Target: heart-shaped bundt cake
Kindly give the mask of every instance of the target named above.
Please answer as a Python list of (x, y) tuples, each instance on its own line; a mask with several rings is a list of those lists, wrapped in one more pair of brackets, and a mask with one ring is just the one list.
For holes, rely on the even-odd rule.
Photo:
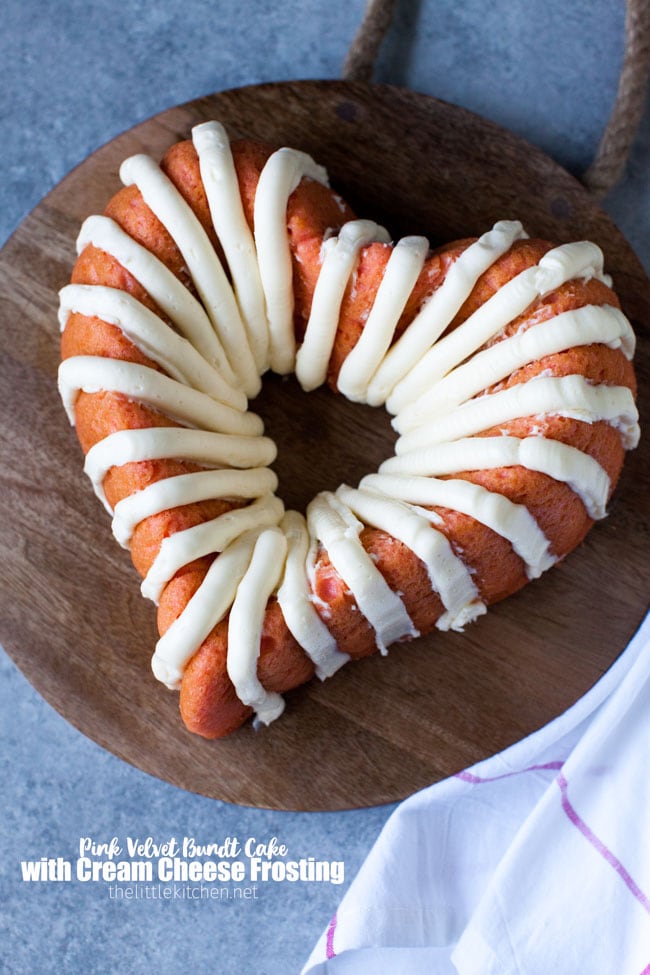
[[(423, 236), (393, 241), (383, 227), (357, 217), (328, 184), (327, 173), (303, 152), (229, 139), (220, 123), (208, 122), (194, 127), (191, 140), (171, 146), (160, 166), (143, 154), (127, 159), (120, 172), (124, 187), (110, 200), (103, 216), (89, 216), (81, 230), (72, 281), (61, 292), (62, 361), (59, 374), (60, 394), (86, 456), (85, 469), (113, 521), (113, 532), (143, 578), (142, 593), (157, 603), (160, 637), (151, 663), (156, 677), (180, 692), (181, 715), (189, 729), (211, 739), (227, 735), (251, 717), (267, 725), (284, 710), (281, 694), (317, 675), (325, 679), (346, 662), (434, 629), (459, 629), (567, 555), (604, 514), (627, 450), (639, 440), (633, 367), (634, 335), (603, 270), (601, 251), (589, 242), (554, 244), (529, 238), (518, 221), (502, 221), (482, 235), (432, 250)], [(317, 494), (304, 515), (284, 509), (271, 465), (277, 450), (248, 406), (266, 370), (295, 374), (305, 391), (325, 383), (350, 400), (388, 408), (399, 436), (394, 455), (354, 486)]]

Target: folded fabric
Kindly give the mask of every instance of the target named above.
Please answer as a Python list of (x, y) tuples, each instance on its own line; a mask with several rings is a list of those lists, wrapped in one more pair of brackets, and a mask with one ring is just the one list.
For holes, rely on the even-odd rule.
[(594, 687), (569, 710), (541, 730), (495, 756), (410, 797), (394, 811), (303, 970), (303, 975), (377, 972), (383, 975), (549, 975), (650, 975), (650, 615), (622, 655)]

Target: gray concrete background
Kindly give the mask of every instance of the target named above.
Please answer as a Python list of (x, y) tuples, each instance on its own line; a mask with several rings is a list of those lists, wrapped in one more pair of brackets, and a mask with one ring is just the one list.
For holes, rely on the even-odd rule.
[[(243, 809), (181, 792), (134, 769), (97, 747), (64, 722), (32, 689), (4, 653), (0, 657), (2, 816), (0, 820), (0, 971), (18, 975), (35, 972), (98, 973), (256, 972), (260, 975), (298, 970), (345, 889), (328, 885), (272, 884), (254, 902), (111, 901), (104, 885), (22, 883), (20, 860), (75, 855), (80, 837), (193, 835), (202, 843), (230, 835), (280, 838), (293, 858), (344, 859), (349, 882), (391, 810), (387, 807), (339, 814), (293, 814)], [(363, 2), (236, 0), (126, 0), (112, 6), (93, 0), (10, 0), (4, 4), (0, 48), (0, 243), (4, 241), (27, 213), (73, 166), (121, 131), (163, 109), (216, 90), (272, 80), (339, 77), (343, 58), (363, 11)], [(578, 175), (589, 164), (613, 101), (622, 57), (623, 0), (437, 0), (402, 0), (378, 65), (377, 80), (412, 87), (477, 111), (530, 140)], [(604, 205), (650, 268), (650, 116), (647, 112), (623, 180)]]

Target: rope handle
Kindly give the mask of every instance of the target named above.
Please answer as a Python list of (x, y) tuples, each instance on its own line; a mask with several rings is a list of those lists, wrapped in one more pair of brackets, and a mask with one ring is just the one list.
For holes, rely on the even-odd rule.
[[(583, 184), (598, 198), (604, 197), (621, 178), (639, 127), (644, 108), (650, 68), (650, 0), (627, 0), (625, 23), (625, 50), (617, 92), (610, 116), (591, 164), (582, 177)], [(371, 81), (380, 48), (394, 15), (396, 0), (367, 0), (364, 18), (349, 48), (343, 65), (342, 76), (347, 81)]]

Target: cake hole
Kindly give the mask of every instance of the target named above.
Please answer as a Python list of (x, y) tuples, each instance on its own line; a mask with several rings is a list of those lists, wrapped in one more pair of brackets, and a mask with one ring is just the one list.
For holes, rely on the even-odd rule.
[(309, 393), (303, 392), (294, 376), (284, 377), (268, 374), (264, 377), (261, 394), (250, 404), (250, 409), (263, 418), (266, 434), (274, 440), (278, 449), (278, 457), (272, 466), (279, 479), (278, 493), (287, 508), (304, 512), (307, 504), (321, 490), (334, 490), (343, 482), (355, 487), (364, 475), (375, 471), (381, 462), (393, 454), (397, 433), (391, 428), (390, 417), (383, 407), (375, 408), (350, 402), (344, 396), (335, 394), (326, 385)]

